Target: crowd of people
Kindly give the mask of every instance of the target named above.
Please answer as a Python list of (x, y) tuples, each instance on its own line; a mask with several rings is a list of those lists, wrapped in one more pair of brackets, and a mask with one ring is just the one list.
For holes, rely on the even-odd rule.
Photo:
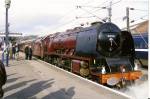
[[(13, 59), (19, 60), (19, 50), (20, 52), (19, 45), (16, 43), (8, 46), (10, 47), (8, 48), (9, 50), (8, 55), (9, 53), (9, 58), (15, 60)], [(25, 54), (25, 59), (28, 60), (32, 60), (32, 50), (31, 46), (27, 45), (26, 45), (24, 50)], [(5, 44), (1, 46), (1, 50), (5, 52), (3, 53), (4, 55), (6, 51), (5, 51), (6, 49), (6, 48)]]
[[(6, 66), (10, 66), (8, 64), (8, 60), (11, 59), (15, 60), (13, 59), (19, 60), (19, 50), (20, 52), (19, 45), (17, 43), (13, 44), (10, 43), (7, 47), (5, 43), (2, 44), (0, 44), (0, 50), (2, 50), (2, 59), (0, 59), (0, 99), (3, 97), (4, 93), (3, 88), (2, 88), (5, 83), (6, 83), (7, 77), (5, 68), (5, 64), (4, 64), (6, 60)], [(28, 59), (31, 60), (32, 58), (32, 50), (31, 46), (26, 45), (25, 50), (24, 48), (25, 55), (25, 59), (28, 60)]]

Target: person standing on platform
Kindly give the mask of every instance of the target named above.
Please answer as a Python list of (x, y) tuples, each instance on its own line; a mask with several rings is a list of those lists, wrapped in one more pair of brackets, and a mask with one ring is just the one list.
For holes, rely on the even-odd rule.
[(10, 47), (9, 50), (9, 55), (10, 59), (13, 59), (12, 51), (12, 47)]
[(17, 43), (15, 47), (16, 51), (16, 58), (18, 61), (19, 57), (19, 45)]
[(5, 55), (6, 45), (4, 42), (2, 45), (2, 60), (3, 64), (5, 60)]
[(10, 41), (9, 46), (9, 55), (10, 59), (13, 59), (12, 50), (12, 43)]
[(25, 54), (25, 59), (27, 60), (29, 56), (29, 48), (27, 44), (25, 47), (25, 52), (24, 50)]
[(32, 60), (32, 49), (30, 45), (29, 48), (29, 60)]
[(12, 55), (13, 59), (15, 59), (16, 49), (14, 45), (12, 47)]

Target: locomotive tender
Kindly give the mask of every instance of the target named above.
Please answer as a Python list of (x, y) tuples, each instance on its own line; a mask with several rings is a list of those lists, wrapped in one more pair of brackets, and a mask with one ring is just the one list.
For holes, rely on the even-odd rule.
[(60, 67), (68, 70), (74, 73), (84, 77), (89, 77), (93, 80), (96, 81), (101, 84), (115, 85), (123, 81), (134, 81), (139, 78), (142, 74), (141, 71), (137, 70), (136, 66), (134, 62), (135, 57), (135, 53), (134, 44), (131, 33), (130, 33), (126, 31), (121, 31), (115, 24), (111, 23), (105, 23), (95, 22), (92, 26), (85, 28), (80, 27), (72, 29), (73, 30), (68, 30), (65, 32), (60, 32), (53, 34), (51, 34), (37, 42), (32, 43), (33, 53), (35, 55), (42, 58), (46, 61), (50, 63)]

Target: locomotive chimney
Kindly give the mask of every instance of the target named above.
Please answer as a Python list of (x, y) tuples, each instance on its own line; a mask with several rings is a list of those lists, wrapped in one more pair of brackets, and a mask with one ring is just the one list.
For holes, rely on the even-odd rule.
[(99, 25), (102, 25), (104, 23), (102, 22), (98, 21), (97, 22), (93, 22), (92, 21), (91, 26)]

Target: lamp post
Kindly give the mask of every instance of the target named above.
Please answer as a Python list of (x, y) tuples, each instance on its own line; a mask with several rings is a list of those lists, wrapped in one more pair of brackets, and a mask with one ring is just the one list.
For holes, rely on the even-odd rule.
[(8, 19), (8, 9), (10, 8), (11, 0), (5, 0), (6, 13), (6, 17), (5, 30), (6, 37), (5, 37), (6, 51), (6, 66), (8, 66), (9, 60), (9, 54), (8, 49), (9, 41), (8, 37), (9, 33), (8, 28), (9, 28)]
[(127, 31), (130, 31), (130, 16), (129, 13), (130, 15), (129, 10), (136, 10), (133, 8), (126, 7), (126, 12), (127, 24)]
[(129, 7), (126, 7), (126, 12), (127, 24), (127, 31), (130, 31), (130, 28), (129, 25), (130, 27), (129, 23), (130, 25), (129, 20)]

